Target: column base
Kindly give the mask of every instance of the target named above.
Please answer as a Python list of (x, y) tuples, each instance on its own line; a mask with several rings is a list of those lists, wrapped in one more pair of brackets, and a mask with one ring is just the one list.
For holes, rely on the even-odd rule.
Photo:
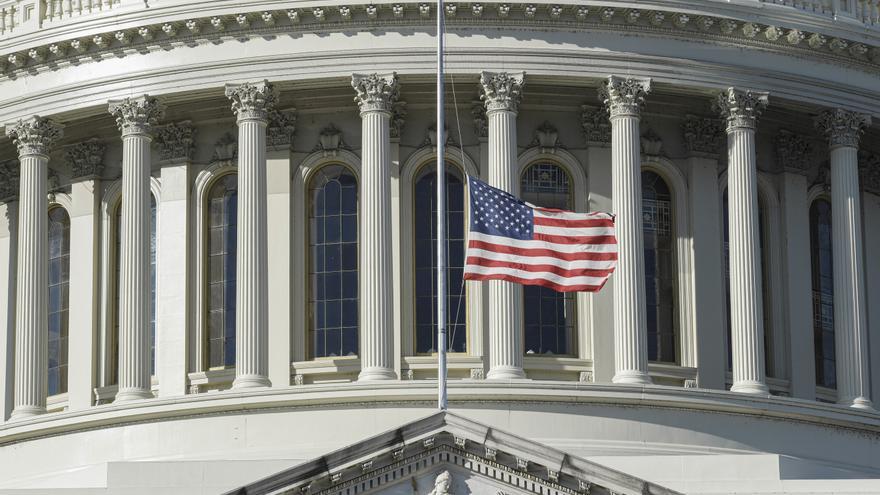
[(853, 399), (841, 400), (837, 403), (844, 406), (862, 410), (870, 411), (874, 411), (873, 404), (871, 400), (864, 397), (857, 397)]
[(363, 369), (359, 374), (358, 379), (359, 382), (366, 381), (374, 381), (397, 380), (398, 376), (393, 369), (381, 367), (372, 367)]
[(758, 395), (769, 395), (769, 389), (765, 383), (756, 381), (740, 381), (733, 384), (730, 391), (740, 393)]
[(494, 380), (515, 379), (526, 379), (526, 376), (522, 368), (513, 366), (497, 366), (491, 368), (487, 374), (486, 379)]
[(123, 389), (119, 390), (115, 397), (114, 402), (119, 402), (148, 399), (154, 398), (153, 393), (149, 390), (138, 388), (131, 388), (129, 389)]
[(10, 421), (15, 420), (20, 420), (29, 418), (41, 415), (47, 412), (45, 407), (37, 406), (17, 406), (12, 412), (10, 416)]
[(258, 375), (242, 375), (236, 377), (233, 382), (232, 387), (234, 389), (261, 388), (271, 387), (271, 382), (266, 376)]
[(619, 384), (644, 385), (649, 385), (653, 384), (651, 377), (645, 372), (637, 370), (622, 370), (617, 372), (612, 379), (612, 383)]

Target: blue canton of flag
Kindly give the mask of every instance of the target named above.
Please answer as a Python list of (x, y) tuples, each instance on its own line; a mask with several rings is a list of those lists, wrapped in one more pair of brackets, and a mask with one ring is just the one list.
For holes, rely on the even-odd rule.
[(524, 240), (532, 238), (534, 225), (533, 220), (534, 216), (533, 209), (524, 202), (509, 193), (492, 187), (480, 180), (469, 176), (470, 188), (470, 230), (486, 234)]

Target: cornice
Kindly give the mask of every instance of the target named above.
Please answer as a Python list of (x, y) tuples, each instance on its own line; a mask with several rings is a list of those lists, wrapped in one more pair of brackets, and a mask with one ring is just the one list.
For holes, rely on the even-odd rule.
[[(330, 5), (288, 9), (251, 11), (131, 25), (123, 24), (125, 28), (70, 37), (0, 53), (0, 76), (14, 78), (109, 56), (118, 57), (226, 40), (238, 40), (299, 32), (320, 32), (361, 30), (378, 27), (433, 26), (431, 4), (402, 3), (393, 5), (369, 4)], [(715, 42), (815, 58), (875, 73), (880, 67), (880, 44), (829, 35), (803, 27), (783, 27), (782, 23), (768, 24), (695, 13), (681, 5), (680, 11), (622, 8), (609, 1), (609, 6), (560, 4), (462, 3), (447, 3), (446, 20), (449, 29), (475, 27), (512, 27), (520, 29), (604, 31), (632, 33)], [(84, 31), (70, 29), (71, 36)]]

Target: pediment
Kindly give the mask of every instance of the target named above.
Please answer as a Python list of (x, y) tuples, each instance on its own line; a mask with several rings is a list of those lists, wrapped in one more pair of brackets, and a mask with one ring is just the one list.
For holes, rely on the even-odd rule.
[(448, 412), (440, 412), (357, 443), (232, 491), (230, 494), (359, 495), (519, 495), (644, 494), (671, 495), (679, 493), (661, 486)]

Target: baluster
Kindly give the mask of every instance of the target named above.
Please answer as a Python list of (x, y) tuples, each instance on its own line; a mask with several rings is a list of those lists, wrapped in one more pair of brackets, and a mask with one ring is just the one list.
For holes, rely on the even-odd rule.
[(109, 10), (111, 7), (112, 9), (113, 0), (103, 0), (102, 9), (103, 10)]
[(74, 1), (72, 0), (64, 0), (66, 17), (70, 18), (71, 17), (73, 16), (73, 7)]
[(6, 31), (6, 14), (7, 10), (4, 8), (0, 10), (0, 33), (5, 33)]
[(54, 0), (55, 6), (54, 12), (55, 16), (57, 19), (61, 19), (63, 16), (63, 4), (62, 0)]

